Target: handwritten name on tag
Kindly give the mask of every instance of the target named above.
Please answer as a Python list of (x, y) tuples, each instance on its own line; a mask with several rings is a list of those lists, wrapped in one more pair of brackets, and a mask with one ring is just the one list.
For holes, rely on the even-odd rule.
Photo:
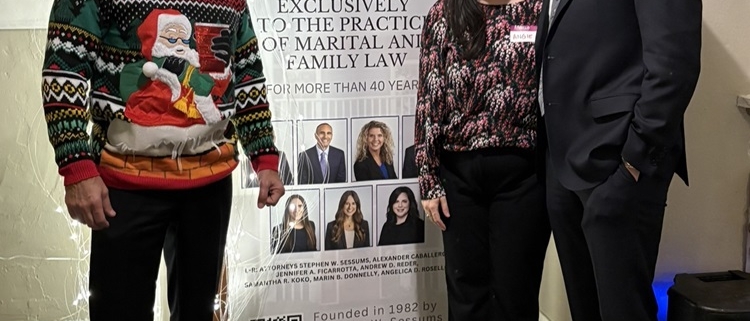
[(511, 42), (517, 43), (524, 42), (535, 42), (537, 27), (535, 26), (531, 26), (515, 25), (510, 27), (510, 38)]

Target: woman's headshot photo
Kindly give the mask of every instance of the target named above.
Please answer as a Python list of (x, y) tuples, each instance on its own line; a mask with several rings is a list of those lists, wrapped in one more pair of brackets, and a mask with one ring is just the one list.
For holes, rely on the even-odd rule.
[(398, 159), (395, 154), (396, 150), (392, 133), (390, 128), (386, 123), (381, 121), (372, 120), (363, 125), (357, 137), (356, 149), (353, 151), (355, 158), (353, 167), (355, 181), (361, 181), (391, 179), (397, 179), (398, 177), (394, 168), (394, 161)]
[[(346, 190), (339, 198), (338, 205), (335, 209), (335, 214), (333, 220), (327, 223), (325, 235), (325, 250), (336, 250), (367, 247), (371, 247), (369, 222), (365, 218), (363, 210), (369, 212), (371, 207), (367, 207), (363, 209), (362, 202), (358, 193), (353, 190)], [(327, 206), (327, 208), (333, 209), (333, 206)]]
[[(425, 238), (424, 221), (420, 216), (419, 205), (414, 192), (411, 188), (404, 186), (399, 186), (390, 193), (385, 211), (386, 220), (382, 225), (378, 242), (378, 246), (403, 244), (418, 243), (423, 243)], [(381, 197), (379, 186), (378, 193), (378, 198)], [(379, 205), (379, 211), (383, 210)]]
[[(285, 202), (282, 222), (272, 228), (271, 239), (272, 253), (286, 253), (316, 251), (318, 250), (318, 243), (315, 222), (311, 219), (308, 203), (302, 195), (298, 194), (292, 194)], [(311, 218), (318, 218), (316, 215)]]

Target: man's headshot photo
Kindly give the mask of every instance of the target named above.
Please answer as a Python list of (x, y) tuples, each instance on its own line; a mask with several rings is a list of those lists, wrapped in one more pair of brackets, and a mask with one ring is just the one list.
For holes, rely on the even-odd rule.
[[(320, 122), (315, 128), (314, 134), (315, 144), (311, 147), (300, 153), (298, 163), (298, 184), (314, 184), (341, 183), (347, 181), (346, 166), (346, 157), (344, 151), (331, 145), (334, 135), (334, 129), (330, 122)], [(300, 131), (300, 135), (306, 135), (307, 132)], [(305, 126), (301, 126), (303, 130)]]

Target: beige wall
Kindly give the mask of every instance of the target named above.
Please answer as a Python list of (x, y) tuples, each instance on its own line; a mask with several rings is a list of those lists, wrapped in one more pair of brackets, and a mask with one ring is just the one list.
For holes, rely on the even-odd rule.
[[(82, 310), (72, 304), (80, 290), (76, 275), (87, 268), (78, 248), (81, 243), (70, 239), (78, 228), (69, 226), (67, 218), (56, 210), (62, 204), (62, 187), (52, 160), (53, 154), (48, 144), (40, 104), (39, 85), (44, 31), (0, 31), (0, 100), (4, 113), (0, 120), (0, 247), (0, 320), (73, 320), (86, 318)], [(705, 1), (703, 71), (696, 96), (687, 113), (688, 159), (692, 183), (689, 189), (675, 179), (670, 195), (657, 278), (670, 281), (675, 273), (743, 269), (743, 228), (747, 220), (748, 191), (750, 168), (748, 149), (750, 138), (750, 116), (734, 107), (736, 94), (750, 94), (750, 41), (744, 34), (750, 27), (750, 21), (744, 17), (750, 13), (750, 2), (742, 0)], [(546, 269), (542, 298), (542, 311), (554, 321), (569, 320), (557, 258), (551, 249)]]
[[(0, 31), (0, 103), (3, 113), (0, 119), (0, 321), (38, 320), (42, 321), (59, 320), (87, 320), (86, 306), (73, 306), (77, 296), (86, 290), (78, 279), (87, 275), (86, 251), (90, 234), (86, 229), (70, 225), (67, 215), (56, 211), (64, 206), (63, 187), (54, 164), (54, 153), (47, 140), (46, 127), (41, 107), (41, 66), (43, 54), (45, 31), (18, 30), (14, 31)], [(165, 315), (157, 311), (157, 318)], [(167, 307), (163, 299), (160, 305)], [(166, 274), (162, 267), (161, 275)]]
[(43, 115), (40, 111), (40, 52), (42, 32), (18, 31), (0, 31), (0, 100), (2, 104), (3, 115), (0, 119), (0, 195), (0, 298), (0, 320), (47, 320), (58, 319), (69, 314), (76, 314), (75, 307), (71, 305), (75, 298), (78, 250), (75, 243), (70, 238), (72, 234), (66, 219), (54, 211), (62, 204), (61, 187), (50, 159), (54, 156), (46, 141)]

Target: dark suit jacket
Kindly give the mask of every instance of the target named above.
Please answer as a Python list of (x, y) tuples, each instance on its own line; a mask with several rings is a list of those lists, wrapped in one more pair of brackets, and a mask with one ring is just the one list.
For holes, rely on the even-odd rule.
[[(337, 250), (346, 249), (346, 239), (342, 232), (342, 235), (338, 242), (333, 242), (332, 238), (333, 236), (333, 227), (336, 221), (332, 221), (327, 224), (325, 235), (325, 250)], [(355, 240), (352, 248), (370, 247), (370, 236), (369, 223), (363, 219), (362, 226), (365, 236), (364, 240)]]
[(317, 146), (314, 146), (299, 154), (298, 175), (298, 184), (310, 184), (337, 183), (346, 182), (346, 163), (344, 151), (329, 145), (328, 150), (328, 162), (329, 168), (328, 177), (324, 178), (321, 170), (319, 156), (317, 152)]
[(382, 173), (379, 166), (377, 164), (373, 159), (373, 158), (369, 156), (360, 162), (355, 162), (353, 169), (356, 181), (380, 180), (387, 179), (398, 179), (397, 175), (392, 164), (385, 164), (388, 173), (388, 177), (383, 177)]
[(416, 160), (415, 153), (415, 146), (411, 145), (410, 147), (406, 148), (405, 153), (402, 170), (402, 179), (410, 178), (414, 178), (418, 177), (418, 172), (415, 161)]
[(420, 218), (409, 217), (405, 222), (400, 225), (396, 225), (395, 222), (390, 222), (386, 221), (383, 225), (380, 233), (380, 237), (378, 241), (378, 246), (403, 244), (416, 243), (424, 243), (424, 221)]
[(552, 167), (560, 181), (567, 189), (578, 190), (593, 187), (614, 172), (624, 159), (640, 170), (643, 175), (671, 176), (676, 172), (688, 184), (684, 144), (683, 115), (692, 97), (700, 71), (702, 3), (698, 0), (561, 0), (554, 21), (550, 25), (548, 11), (550, 0), (545, 0), (542, 17), (539, 21), (536, 43), (537, 49), (537, 70), (542, 70), (543, 84), (544, 119), (540, 144), (548, 147)]
[[(290, 166), (284, 152), (279, 152), (279, 167), (278, 172), (281, 180), (284, 185), (293, 185), (294, 181), (292, 175)], [(245, 177), (243, 177), (243, 182), (244, 188), (252, 188), (259, 187), (259, 181), (256, 175), (253, 179), (250, 179), (249, 173), (253, 171), (251, 163), (247, 162), (245, 166), (247, 166), (245, 173)]]

